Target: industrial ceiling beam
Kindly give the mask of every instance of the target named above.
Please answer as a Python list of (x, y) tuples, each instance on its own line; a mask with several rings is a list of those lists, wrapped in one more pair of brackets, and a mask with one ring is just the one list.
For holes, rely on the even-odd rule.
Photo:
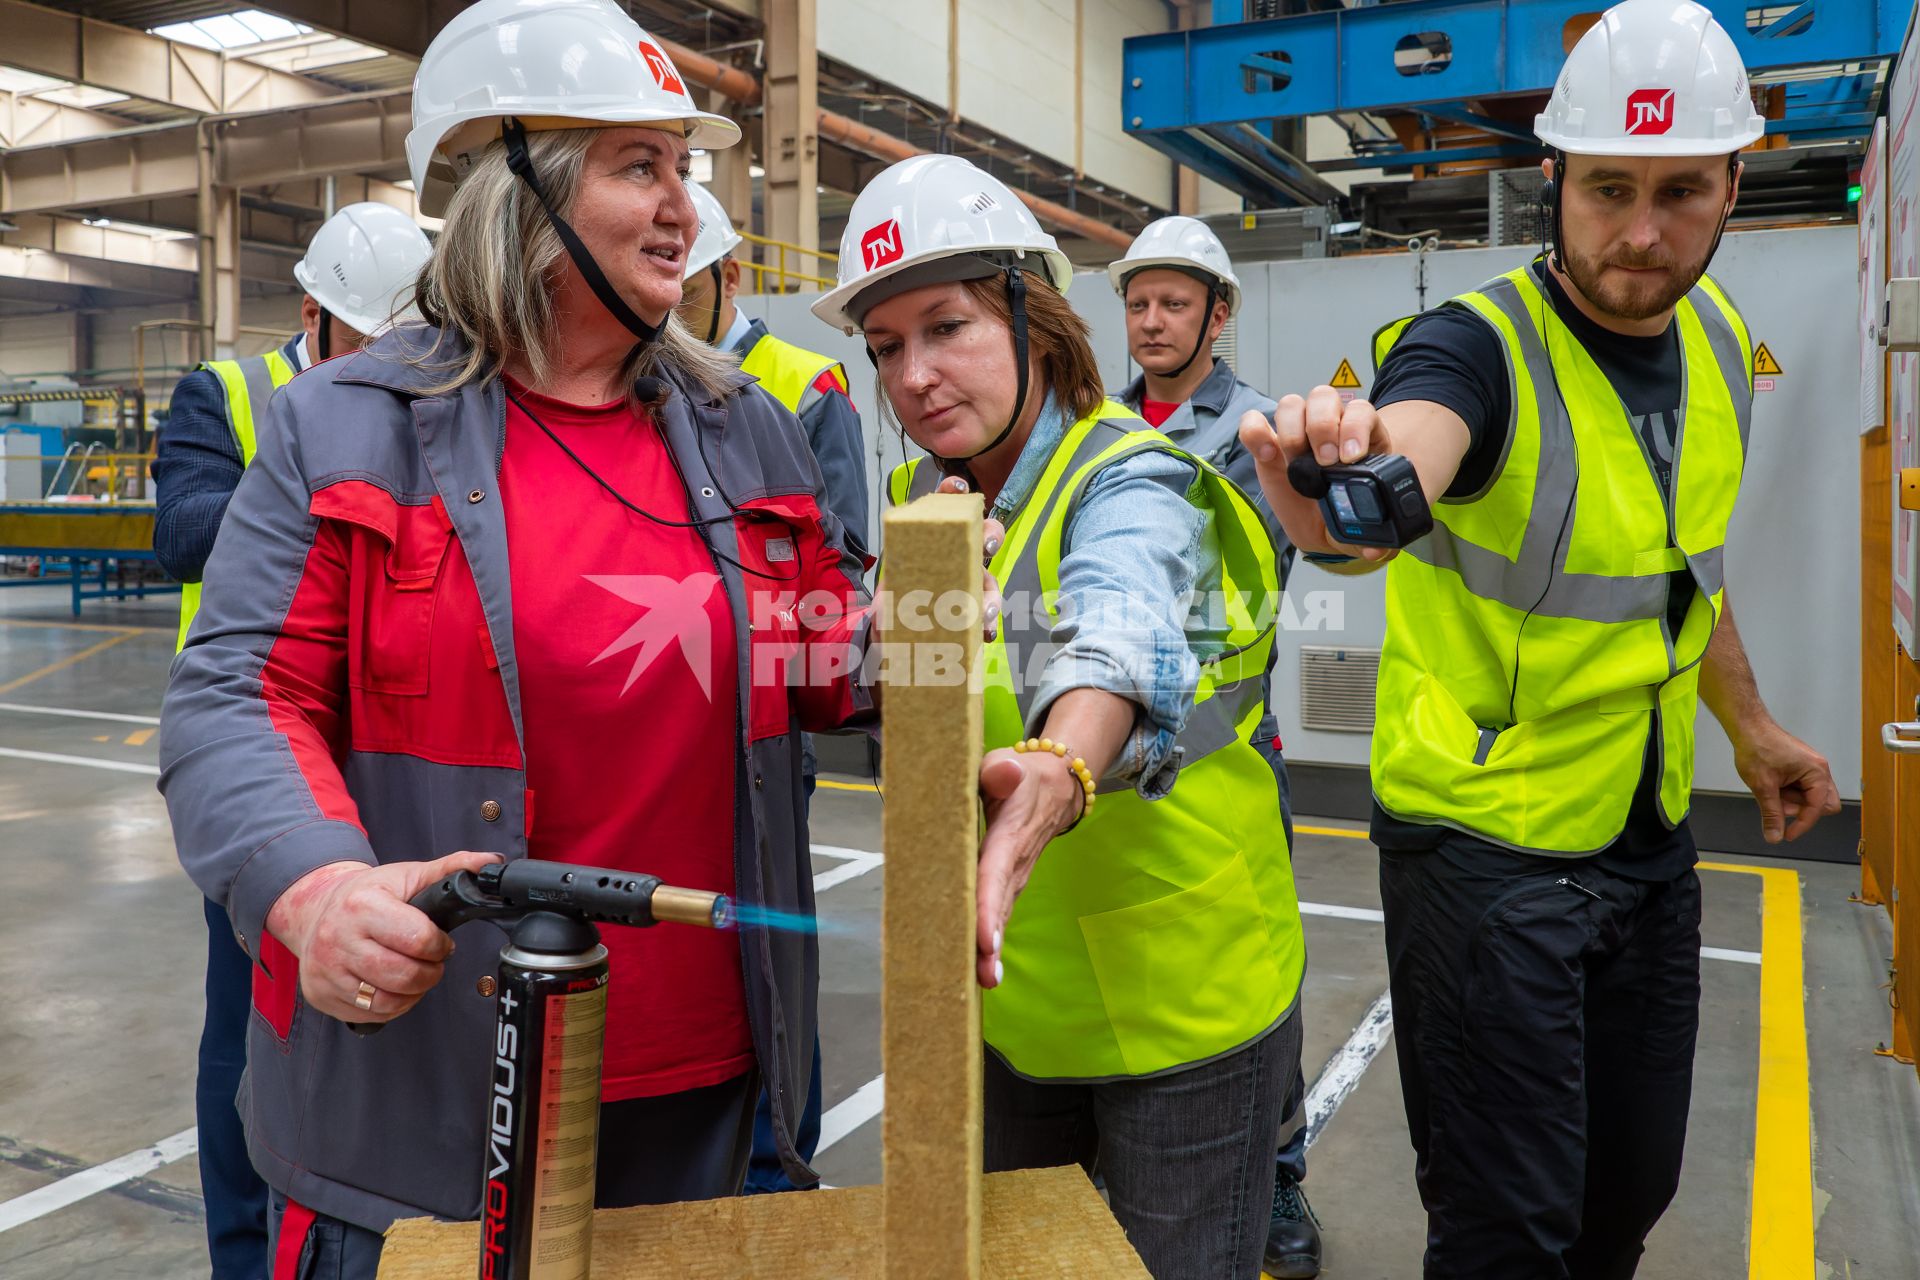
[(277, 109), (337, 95), (338, 91), (307, 78), (130, 28), (15, 0), (0, 0), (0, 27), (7, 35), (0, 47), (0, 62), (25, 70), (204, 114)]
[(0, 91), (0, 149), (71, 141), (129, 128), (128, 119), (107, 113), (47, 100), (29, 93)]
[(196, 138), (201, 126), (214, 132), (215, 185), (250, 189), (286, 181), (385, 169), (404, 163), (404, 137), (410, 125), (410, 90), (340, 96), (286, 109), (140, 128), (64, 144), (22, 148), (0, 155), (0, 213), (35, 212), (198, 194), (200, 181)]
[[(473, 0), (409, 0), (404, 4), (386, 0), (262, 0), (258, 7), (294, 21), (400, 55), (419, 59), (436, 33)], [(738, 20), (757, 21), (763, 16), (760, 0), (704, 0), (704, 7), (723, 12)], [(678, 66), (685, 71), (676, 52), (668, 50)], [(636, 19), (646, 27), (647, 16), (637, 13)]]
[[(112, 226), (91, 225), (77, 218), (27, 213), (13, 218), (19, 229), (0, 233), (0, 247), (24, 249), (71, 258), (133, 265), (180, 273), (174, 284), (175, 295), (183, 297), (198, 266), (198, 256), (192, 236), (160, 237)], [(298, 251), (243, 243), (240, 256), (241, 279), (271, 285), (292, 286), (291, 254)]]

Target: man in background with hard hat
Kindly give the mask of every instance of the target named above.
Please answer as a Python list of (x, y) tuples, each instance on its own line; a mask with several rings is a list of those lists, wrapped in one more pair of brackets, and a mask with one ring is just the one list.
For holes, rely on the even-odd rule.
[(1396, 452), (1413, 464), (1433, 509), (1434, 531), (1391, 558), (1371, 766), (1398, 1061), (1428, 1228), (1427, 1277), (1629, 1277), (1679, 1183), (1698, 1029), (1701, 892), (1690, 828), (1696, 706), (1702, 698), (1727, 732), (1769, 842), (1796, 838), (1841, 804), (1826, 760), (1767, 714), (1735, 628), (1725, 587), (1725, 538), (1747, 453), (1753, 342), (1737, 308), (1705, 273), (1737, 197), (1741, 151), (1764, 133), (1734, 42), (1703, 7), (1684, 0), (1627, 0), (1604, 13), (1571, 52), (1535, 130), (1548, 148), (1550, 253), (1379, 335), (1374, 400), (1343, 405), (1330, 387), (1282, 400), (1273, 426), (1251, 415), (1241, 428), (1275, 509), (1303, 550), (1347, 554), (1285, 478), (1288, 459), (1310, 450), (1325, 464)]
[[(868, 555), (868, 490), (860, 420), (850, 397), (847, 375), (841, 363), (773, 337), (764, 322), (747, 317), (735, 306), (743, 269), (732, 253), (744, 241), (716, 196), (699, 183), (686, 184), (698, 214), (698, 230), (685, 267), (682, 302), (676, 312), (691, 331), (711, 345), (740, 356), (742, 371), (758, 379), (762, 388), (798, 417), (825, 482), (828, 508), (841, 523), (854, 552)], [(745, 1189), (753, 1194), (796, 1190), (779, 1161), (768, 1097), (763, 1092), (756, 1112), (754, 1142)], [(811, 1162), (818, 1145), (823, 1108), (820, 1048), (816, 1032), (810, 1086), (795, 1142), (801, 1155)], [(817, 762), (812, 735), (803, 735), (803, 788), (809, 800), (816, 786)]]
[(743, 240), (717, 198), (701, 184), (688, 183), (699, 217), (699, 231), (686, 265), (679, 316), (692, 332), (717, 348), (740, 356), (742, 369), (799, 418), (824, 477), (830, 510), (842, 522), (858, 553), (866, 554), (868, 539), (868, 485), (860, 419), (850, 398), (847, 374), (840, 362), (772, 336), (764, 322), (748, 317), (735, 306), (743, 269), (733, 254)]
[[(155, 551), (163, 568), (183, 584), (178, 643), (183, 644), (199, 603), (200, 580), (230, 498), (255, 452), (256, 433), (274, 391), (314, 363), (354, 351), (391, 324), (411, 315), (414, 279), (432, 251), (425, 235), (409, 215), (378, 202), (344, 206), (321, 226), (293, 273), (304, 291), (301, 332), (267, 355), (205, 362), (179, 380), (171, 398), (169, 416), (158, 437), (153, 473), (156, 484)], [(201, 1179), (214, 1280), (256, 1280), (267, 1273), (267, 1188), (250, 1163), (234, 1098), (243, 1072), (252, 970), (223, 909), (208, 899), (203, 905), (209, 934), (205, 1017), (200, 1045), (196, 1101)]]
[[(1142, 371), (1116, 398), (1191, 453), (1208, 459), (1249, 495), (1274, 540), (1282, 591), (1295, 549), (1262, 496), (1253, 456), (1240, 443), (1236, 428), (1245, 412), (1273, 413), (1277, 402), (1239, 379), (1227, 361), (1211, 353), (1223, 330), (1240, 309), (1242, 290), (1225, 248), (1212, 230), (1195, 218), (1175, 215), (1151, 222), (1107, 272), (1123, 302), (1130, 356)], [(1299, 1186), (1305, 1175), (1304, 1080), (1297, 1067), (1286, 1105), (1287, 1117), (1275, 1169), (1275, 1193), (1263, 1269), (1275, 1280), (1307, 1280), (1319, 1274), (1322, 1249), (1319, 1225)], [(1253, 743), (1274, 772), (1289, 851), (1292, 846), (1290, 790), (1267, 674), (1267, 708)]]

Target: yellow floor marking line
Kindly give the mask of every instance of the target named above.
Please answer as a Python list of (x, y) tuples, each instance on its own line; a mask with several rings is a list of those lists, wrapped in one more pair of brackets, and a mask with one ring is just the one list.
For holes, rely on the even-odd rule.
[(1364, 840), (1370, 840), (1370, 833), (1365, 829), (1343, 828), (1296, 824), (1294, 830), (1296, 834), (1305, 834)]
[(1791, 869), (1701, 861), (1698, 869), (1759, 876), (1762, 883), (1762, 944), (1758, 1076), (1749, 1242), (1749, 1280), (1805, 1280), (1815, 1272), (1810, 1074), (1805, 1009), (1801, 889), (1798, 873)]
[(117, 633), (159, 633), (172, 634), (177, 630), (173, 627), (116, 625), (112, 624), (93, 624), (74, 622), (61, 622), (26, 619), (0, 618), (0, 627), (13, 627), (37, 629), (49, 629)]
[(156, 733), (155, 729), (148, 728), (134, 731), (124, 739), (124, 744), (137, 747), (145, 745)]
[(821, 777), (816, 779), (816, 786), (825, 789), (856, 792), (878, 793), (878, 787), (872, 783), (857, 783), (841, 782)]
[(0, 683), (0, 694), (9, 693), (42, 678), (73, 666), (86, 659), (114, 646), (135, 638), (144, 633), (137, 631), (121, 631), (121, 632), (51, 664), (6, 683)]

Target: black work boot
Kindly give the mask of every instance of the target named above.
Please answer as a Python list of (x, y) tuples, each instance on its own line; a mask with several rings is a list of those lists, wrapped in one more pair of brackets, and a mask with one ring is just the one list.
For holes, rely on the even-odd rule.
[(1274, 1280), (1311, 1280), (1321, 1273), (1322, 1243), (1319, 1225), (1298, 1184), (1288, 1174), (1277, 1174), (1270, 1225), (1264, 1253), (1263, 1272)]

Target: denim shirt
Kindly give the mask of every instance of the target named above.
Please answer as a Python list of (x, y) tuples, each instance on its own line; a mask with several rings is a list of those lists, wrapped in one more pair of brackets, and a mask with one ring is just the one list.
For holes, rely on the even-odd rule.
[[(1091, 480), (1064, 532), (1064, 549), (1059, 569), (1058, 617), (1050, 637), (1059, 648), (1049, 658), (1031, 702), (1028, 734), (1040, 734), (1052, 702), (1071, 688), (1097, 688), (1135, 703), (1142, 711), (1108, 777), (1131, 782), (1143, 797), (1156, 800), (1171, 790), (1179, 765), (1173, 742), (1190, 714), (1200, 666), (1185, 628), (1189, 594), (1197, 583), (1220, 579), (1219, 551), (1205, 535), (1208, 521), (1187, 497), (1198, 479), (1197, 467), (1162, 450), (1147, 450), (1106, 465)], [(1070, 426), (1056, 399), (1049, 397), (1008, 479), (988, 514), (1007, 524), (1031, 493)]]

